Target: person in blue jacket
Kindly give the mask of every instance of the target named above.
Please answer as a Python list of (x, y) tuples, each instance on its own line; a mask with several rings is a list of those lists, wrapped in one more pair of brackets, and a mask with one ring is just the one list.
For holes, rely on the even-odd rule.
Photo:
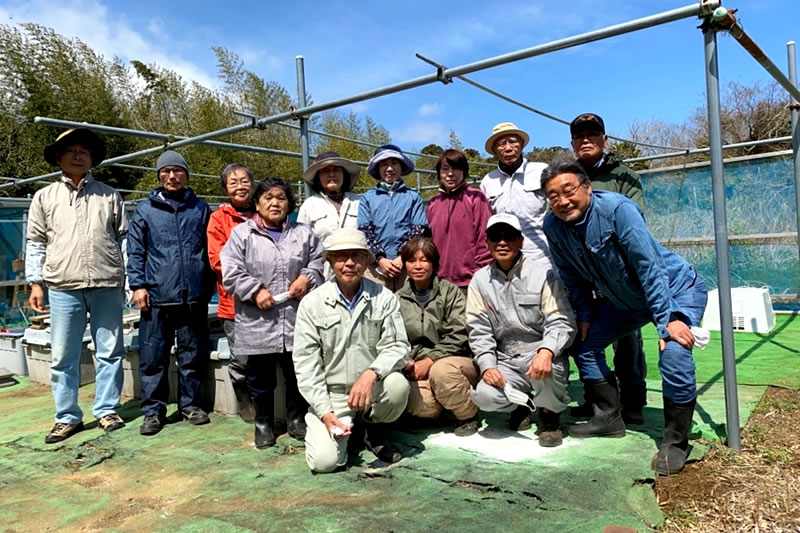
[[(573, 425), (569, 432), (572, 437), (616, 437), (625, 435), (625, 425), (620, 415), (619, 393), (605, 360), (604, 349), (618, 339), (635, 331), (650, 321), (656, 326), (659, 337), (659, 369), (662, 375), (663, 405), (665, 428), (661, 446), (651, 463), (657, 473), (667, 475), (683, 470), (688, 450), (688, 437), (696, 402), (696, 378), (692, 350), (695, 340), (692, 328), (700, 325), (707, 301), (707, 291), (703, 280), (684, 259), (661, 246), (649, 232), (639, 205), (624, 196), (613, 192), (593, 191), (590, 179), (579, 162), (565, 161), (550, 166), (541, 173), (541, 184), (552, 210), (545, 218), (544, 227), (553, 261), (567, 290), (576, 314), (579, 333), (572, 349), (585, 389), (591, 393), (594, 415), (588, 423)], [(592, 291), (596, 286), (607, 298), (593, 306)]]
[(360, 199), (357, 221), (358, 229), (365, 234), (371, 250), (375, 257), (375, 262), (368, 267), (365, 277), (377, 282), (395, 292), (402, 286), (406, 276), (403, 264), (399, 251), (406, 242), (415, 237), (425, 234), (428, 230), (428, 223), (425, 213), (424, 204), (420, 195), (406, 186), (401, 177), (414, 171), (414, 163), (396, 145), (388, 144), (376, 149), (369, 163), (367, 173), (379, 181), (376, 187), (366, 192)]
[(129, 229), (127, 274), (130, 289), (134, 291), (133, 300), (141, 312), (139, 331), (141, 398), (141, 409), (146, 418), (139, 429), (142, 435), (158, 434), (166, 422), (166, 410), (169, 393), (168, 371), (170, 352), (177, 336), (179, 412), (193, 425), (209, 423), (208, 415), (200, 406), (199, 390), (209, 355), (207, 314), (209, 301), (214, 291), (215, 276), (208, 262), (206, 230), (210, 215), (210, 207), (187, 187), (189, 168), (184, 158), (174, 151), (165, 151), (158, 159), (156, 167), (161, 186), (153, 190), (146, 199), (138, 204)]

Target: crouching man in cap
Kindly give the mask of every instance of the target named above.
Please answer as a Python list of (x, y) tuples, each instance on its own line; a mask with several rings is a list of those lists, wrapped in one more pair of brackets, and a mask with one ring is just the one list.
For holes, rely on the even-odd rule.
[[(620, 401), (616, 385), (611, 379), (603, 350), (617, 339), (634, 332), (650, 321), (656, 326), (659, 336), (659, 365), (663, 385), (665, 429), (661, 447), (651, 463), (658, 474), (673, 474), (683, 469), (688, 449), (688, 437), (696, 402), (696, 381), (692, 350), (695, 340), (691, 327), (699, 325), (706, 306), (707, 294), (704, 281), (684, 259), (662, 247), (649, 232), (639, 207), (631, 200), (617, 193), (593, 190), (589, 178), (580, 164), (571, 160), (551, 165), (542, 173), (542, 184), (553, 211), (546, 216), (544, 228), (550, 243), (553, 260), (567, 289), (576, 311), (580, 336), (572, 348), (584, 386), (591, 393), (594, 415), (588, 423), (575, 425), (570, 428), (570, 435), (576, 437), (615, 437), (625, 435), (625, 425), (620, 415)], [(592, 290), (596, 285), (608, 299), (593, 307)]]
[(45, 438), (46, 443), (59, 442), (84, 428), (78, 400), (81, 348), (88, 312), (90, 316), (91, 335), (96, 347), (96, 393), (92, 411), (102, 429), (112, 431), (124, 426), (123, 420), (117, 415), (123, 378), (122, 310), (123, 306), (124, 268), (123, 253), (128, 224), (122, 199), (117, 191), (93, 179), (90, 168), (104, 160), (106, 150), (103, 141), (91, 130), (79, 128), (65, 131), (43, 152), (46, 162), (61, 167), (62, 173), (58, 180), (34, 193), (29, 212), (26, 251), (26, 279), (31, 285), (30, 305), (36, 312), (45, 312), (43, 284), (49, 287), (52, 356), (51, 369), (51, 385), (56, 408), (55, 425)]
[(473, 402), (484, 412), (511, 412), (510, 426), (513, 431), (527, 430), (531, 425), (530, 391), (536, 392), (532, 402), (538, 413), (540, 446), (553, 447), (560, 445), (563, 437), (560, 427), (560, 413), (565, 410), (570, 400), (568, 393), (569, 364), (566, 352), (576, 333), (575, 321), (565, 289), (554, 270), (523, 255), (523, 236), (519, 220), (509, 213), (490, 216), (486, 230), (487, 245), (494, 261), (477, 272), (469, 284), (466, 309), (470, 345), (482, 376), (473, 394)]
[(166, 411), (169, 394), (168, 372), (170, 352), (175, 340), (178, 366), (178, 396), (179, 412), (193, 425), (209, 423), (208, 415), (200, 406), (199, 390), (206, 368), (209, 353), (208, 338), (208, 303), (213, 292), (216, 278), (209, 264), (206, 232), (210, 214), (210, 207), (186, 187), (189, 177), (189, 167), (181, 155), (173, 151), (165, 151), (157, 160), (157, 173), (161, 186), (153, 190), (148, 197), (137, 205), (128, 237), (129, 262), (127, 268), (130, 288), (135, 291), (133, 300), (141, 312), (139, 333), (140, 353), (141, 409), (145, 417), (140, 429), (141, 435), (153, 435), (159, 432), (166, 422)]
[(320, 473), (330, 472), (346, 464), (348, 440), (353, 430), (353, 417), (361, 415), (365, 423), (365, 446), (383, 462), (396, 463), (402, 458), (394, 445), (388, 441), (388, 423), (397, 420), (406, 409), (410, 385), (400, 371), (405, 367), (410, 350), (398, 301), (389, 290), (363, 277), (365, 269), (375, 261), (364, 234), (355, 228), (341, 228), (332, 233), (326, 243), (325, 254), (335, 277), (310, 293), (300, 302), (295, 327), (293, 359), (300, 391), (310, 405), (306, 420), (306, 460), (311, 470)]

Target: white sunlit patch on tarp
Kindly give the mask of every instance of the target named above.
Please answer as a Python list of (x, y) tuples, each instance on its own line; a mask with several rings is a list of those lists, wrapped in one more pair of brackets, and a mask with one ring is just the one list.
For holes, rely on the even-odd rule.
[(477, 433), (468, 437), (459, 437), (452, 433), (440, 433), (432, 436), (425, 441), (426, 446), (457, 448), (482, 455), (505, 462), (517, 462), (534, 459), (541, 459), (554, 454), (560, 450), (578, 445), (578, 440), (565, 439), (561, 446), (553, 448), (541, 447), (538, 443), (538, 439), (533, 431), (519, 432), (489, 427), (491, 428), (484, 428)]

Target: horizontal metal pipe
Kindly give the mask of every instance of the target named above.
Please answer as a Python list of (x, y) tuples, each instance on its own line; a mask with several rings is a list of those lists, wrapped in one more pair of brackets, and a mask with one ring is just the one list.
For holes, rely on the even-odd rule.
[[(444, 70), (441, 75), (445, 78), (467, 74), (591, 42), (690, 17), (707, 15), (720, 4), (719, 0), (703, 0), (684, 7), (566, 38)], [(250, 129), (254, 126), (261, 127), (289, 119), (296, 119), (316, 113), (441, 81), (437, 73), (424, 76), (332, 101), (304, 107), (296, 110), (258, 119), (253, 122), (236, 125), (169, 143), (169, 148), (174, 149)], [(98, 167), (124, 162), (160, 152), (165, 147), (159, 146), (108, 159), (100, 163)], [(38, 176), (7, 184), (0, 184), (0, 189), (40, 180), (45, 176)]]
[[(682, 151), (625, 159), (624, 162), (628, 163), (645, 161), (685, 156), (710, 152), (710, 148), (706, 147), (704, 148), (695, 148)], [(723, 151), (724, 150), (767, 144), (771, 144), (785, 142), (789, 142), (793, 139), (789, 136), (774, 138), (757, 140), (738, 143), (734, 143), (722, 146)]]
[[(137, 165), (133, 165), (122, 163), (116, 163), (111, 166), (122, 168), (136, 170), (147, 171), (155, 173), (157, 168), (144, 166)], [(214, 175), (199, 173), (191, 172), (190, 177), (194, 178), (196, 177), (218, 179), (221, 177), (218, 175)]]

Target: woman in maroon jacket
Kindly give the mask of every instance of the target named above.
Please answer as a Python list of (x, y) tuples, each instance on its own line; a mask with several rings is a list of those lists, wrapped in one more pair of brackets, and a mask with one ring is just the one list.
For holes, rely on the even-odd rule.
[(469, 165), (465, 155), (457, 150), (450, 149), (443, 152), (437, 161), (436, 168), (440, 183), (440, 193), (430, 200), (427, 215), (433, 240), (441, 255), (438, 276), (451, 282), (463, 290), (466, 289), (473, 275), (478, 269), (492, 261), (485, 242), (485, 228), (491, 212), (487, 199), (481, 191), (472, 187), (465, 181), (469, 174)]

